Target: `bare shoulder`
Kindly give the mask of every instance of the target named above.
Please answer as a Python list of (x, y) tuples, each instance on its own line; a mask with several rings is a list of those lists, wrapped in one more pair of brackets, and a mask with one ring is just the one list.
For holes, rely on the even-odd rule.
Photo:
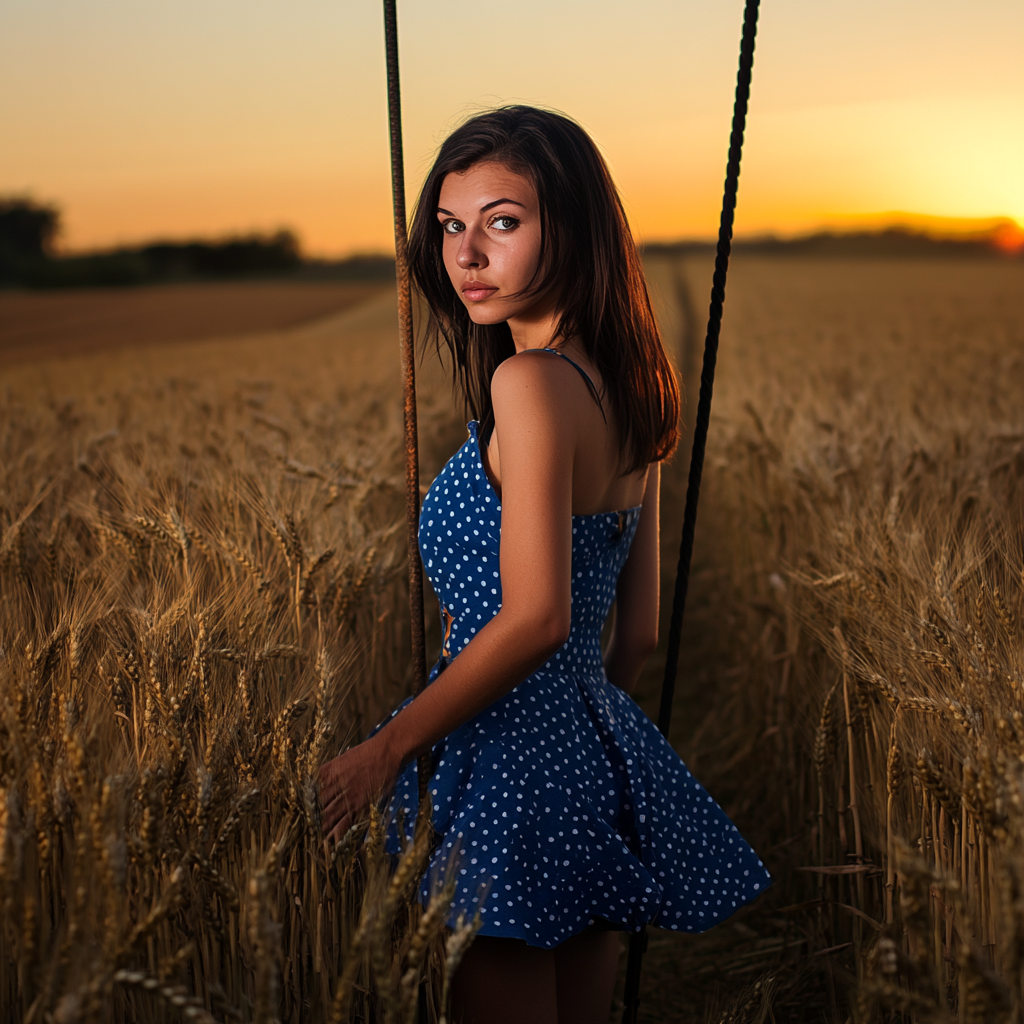
[(500, 416), (500, 410), (514, 408), (521, 413), (559, 420), (572, 416), (575, 396), (572, 378), (576, 371), (564, 360), (545, 353), (523, 352), (507, 359), (499, 365), (492, 378), (491, 391), (496, 416)]

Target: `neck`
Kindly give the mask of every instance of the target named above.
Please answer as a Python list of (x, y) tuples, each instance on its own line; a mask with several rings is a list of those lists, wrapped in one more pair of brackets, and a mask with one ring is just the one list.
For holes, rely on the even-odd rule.
[(509, 326), (517, 353), (527, 350), (551, 347), (556, 340), (559, 317), (560, 315), (553, 302), (542, 304), (541, 308), (535, 307), (523, 313), (511, 318), (507, 322)]

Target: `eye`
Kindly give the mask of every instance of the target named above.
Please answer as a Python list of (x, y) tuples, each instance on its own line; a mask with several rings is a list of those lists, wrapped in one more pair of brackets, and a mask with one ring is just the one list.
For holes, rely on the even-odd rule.
[(442, 222), (442, 228), (445, 234), (454, 235), (465, 230), (465, 225), (460, 221), (453, 219), (449, 219)]
[(500, 231), (510, 231), (515, 229), (519, 224), (519, 220), (513, 216), (507, 215), (498, 215), (492, 223), (492, 227)]

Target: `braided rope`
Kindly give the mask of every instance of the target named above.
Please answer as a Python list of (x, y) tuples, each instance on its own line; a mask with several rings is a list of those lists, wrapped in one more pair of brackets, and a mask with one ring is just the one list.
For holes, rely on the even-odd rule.
[[(409, 603), (410, 607), (411, 653), (415, 694), (421, 692), (426, 682), (426, 665), (423, 596), (423, 570), (418, 543), (420, 498), (414, 340), (410, 276), (408, 263), (406, 211), (397, 29), (396, 0), (384, 0), (388, 105), (398, 301), (398, 313), (403, 391)], [(422, 809), (431, 770), (430, 755), (425, 753), (418, 760), (417, 768), (420, 804)]]
[[(666, 737), (670, 727), (684, 614), (687, 597), (701, 482), (709, 423), (735, 211), (743, 143), (750, 89), (759, 7), (759, 0), (746, 0), (730, 142), (699, 394), (678, 562), (657, 727)], [(637, 1018), (642, 957), (647, 945), (646, 928), (631, 935), (624, 998), (623, 1024), (635, 1024)]]

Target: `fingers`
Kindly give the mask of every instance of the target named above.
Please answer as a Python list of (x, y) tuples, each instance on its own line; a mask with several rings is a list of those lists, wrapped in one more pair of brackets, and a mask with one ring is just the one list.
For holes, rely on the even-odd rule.
[(334, 759), (321, 767), (318, 774), (321, 804), (325, 807), (335, 799), (339, 790), (339, 782)]
[(352, 812), (345, 798), (345, 794), (343, 793), (337, 796), (324, 807), (323, 815), (324, 833), (331, 833), (335, 828), (338, 822), (346, 817), (351, 818)]
[(363, 811), (374, 799), (387, 798), (393, 789), (396, 781), (392, 774), (379, 763), (367, 743), (342, 754), (323, 765), (318, 772), (319, 796), (323, 811), (323, 830), (325, 835), (337, 838), (342, 823), (347, 822), (346, 828), (352, 825), (355, 815)]

